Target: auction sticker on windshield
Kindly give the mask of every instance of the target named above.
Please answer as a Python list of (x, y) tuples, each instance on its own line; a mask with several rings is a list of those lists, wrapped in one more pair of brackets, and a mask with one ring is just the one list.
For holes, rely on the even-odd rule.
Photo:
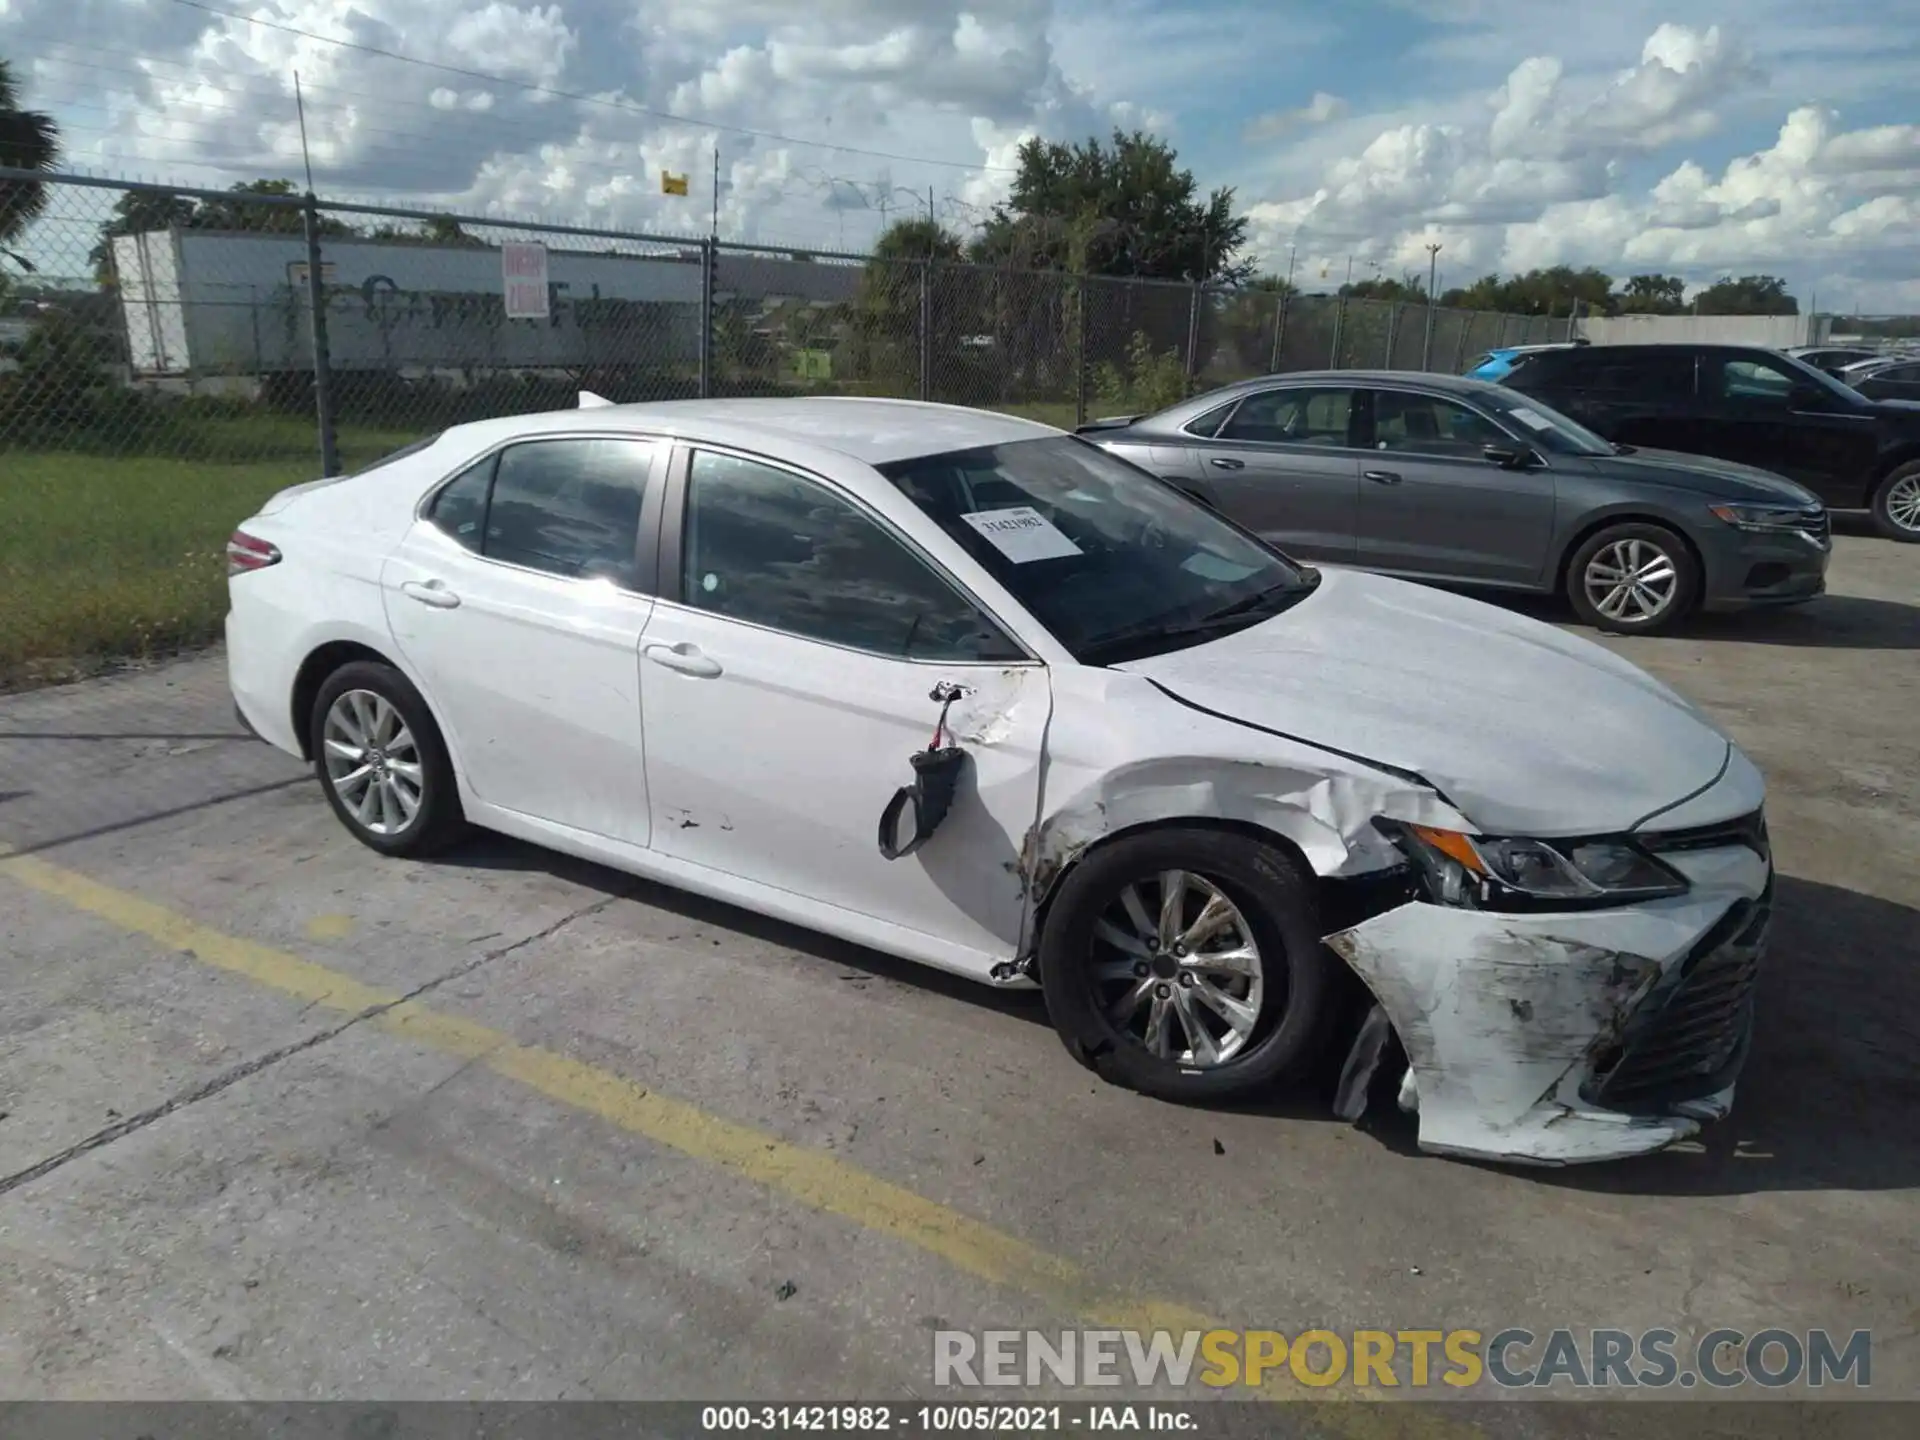
[(1512, 419), (1536, 431), (1544, 431), (1552, 428), (1553, 422), (1536, 412), (1524, 407), (1517, 407), (1507, 412)]
[(1030, 505), (963, 514), (961, 518), (1011, 561), (1017, 564), (1081, 554), (1080, 548)]

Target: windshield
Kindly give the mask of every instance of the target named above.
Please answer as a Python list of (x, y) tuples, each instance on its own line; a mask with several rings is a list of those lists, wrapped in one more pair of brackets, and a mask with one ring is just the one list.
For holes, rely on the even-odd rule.
[(1791, 368), (1796, 379), (1819, 388), (1851, 406), (1860, 406), (1867, 403), (1864, 397), (1844, 383), (1825, 371), (1797, 357), (1781, 355), (1781, 360)]
[(880, 466), (880, 472), (982, 565), (1082, 663), (1107, 664), (1196, 643), (1236, 626), (1257, 623), (1309, 589), (1318, 575), (1290, 562), (1164, 482), (1088, 443), (1065, 435), (942, 454)]
[(1539, 449), (1553, 454), (1603, 456), (1616, 453), (1612, 444), (1573, 420), (1539, 401), (1519, 393), (1502, 390), (1493, 395), (1479, 397), (1499, 418), (1529, 438)]

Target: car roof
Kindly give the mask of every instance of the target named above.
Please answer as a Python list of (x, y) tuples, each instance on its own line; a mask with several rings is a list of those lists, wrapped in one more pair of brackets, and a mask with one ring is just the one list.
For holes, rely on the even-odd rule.
[(809, 396), (672, 401), (600, 406), (497, 418), (455, 427), (463, 435), (481, 443), (578, 429), (618, 430), (749, 447), (771, 436), (814, 449), (831, 451), (872, 466), (959, 450), (1065, 434), (1061, 429), (1018, 417), (958, 406), (886, 398)]
[(1512, 403), (1516, 393), (1498, 383), (1433, 372), (1384, 370), (1323, 370), (1283, 372), (1238, 382), (1212, 390), (1131, 422), (1148, 433), (1169, 433), (1247, 394), (1278, 387), (1299, 385), (1399, 387), (1421, 389), (1471, 399), (1494, 399)]
[(1511, 399), (1511, 392), (1495, 383), (1445, 373), (1407, 370), (1369, 370), (1343, 369), (1331, 370), (1286, 372), (1235, 383), (1196, 397), (1178, 408), (1202, 406), (1201, 413), (1235, 396), (1280, 385), (1304, 383), (1350, 385), (1393, 385), (1435, 389), (1463, 395), (1494, 395)]

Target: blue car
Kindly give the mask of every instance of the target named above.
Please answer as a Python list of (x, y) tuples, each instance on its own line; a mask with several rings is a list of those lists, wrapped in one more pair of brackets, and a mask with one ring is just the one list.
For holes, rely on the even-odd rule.
[(1589, 341), (1582, 339), (1569, 342), (1495, 348), (1482, 355), (1465, 374), (1470, 378), (1496, 383), (1504, 379), (1521, 357), (1542, 352), (1588, 345)]

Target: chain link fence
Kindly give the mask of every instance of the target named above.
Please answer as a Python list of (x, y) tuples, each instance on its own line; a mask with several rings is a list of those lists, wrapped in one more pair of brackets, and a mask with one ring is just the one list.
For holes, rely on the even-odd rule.
[[(0, 279), (0, 685), (73, 672), (76, 658), (156, 653), (212, 637), (224, 611), (223, 543), (232, 526), (280, 487), (359, 466), (411, 440), (468, 419), (572, 407), (582, 389), (622, 402), (701, 396), (828, 394), (908, 397), (1011, 411), (1066, 427), (1099, 415), (1150, 411), (1212, 386), (1267, 373), (1320, 368), (1462, 369), (1489, 347), (1566, 338), (1567, 319), (1490, 315), (1403, 304), (977, 266), (953, 261), (794, 252), (682, 237), (527, 224), (251, 193), (0, 174)], [(502, 247), (532, 243), (545, 248), (547, 301), (540, 319), (507, 318)]]

